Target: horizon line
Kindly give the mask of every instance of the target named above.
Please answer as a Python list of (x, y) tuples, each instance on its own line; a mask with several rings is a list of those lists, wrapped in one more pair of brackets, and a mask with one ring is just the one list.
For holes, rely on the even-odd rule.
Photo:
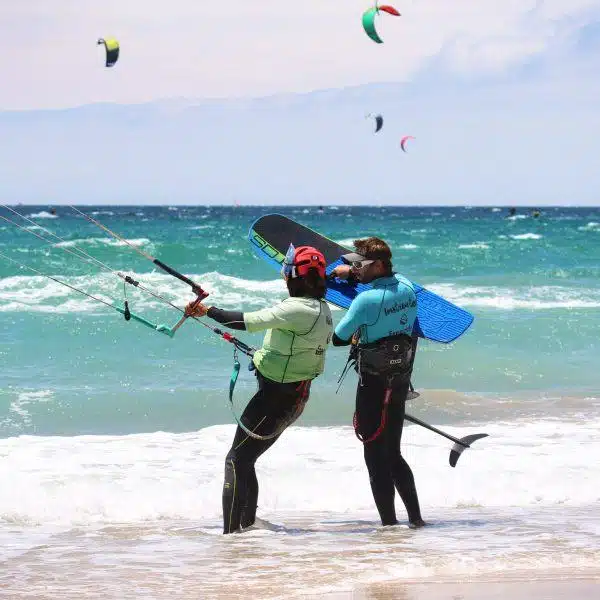
[(232, 203), (190, 204), (163, 203), (137, 204), (71, 203), (66, 204), (60, 203), (29, 203), (21, 202), (16, 204), (2, 203), (6, 206), (13, 207), (23, 206), (44, 207), (67, 207), (71, 206), (110, 207), (174, 207), (178, 208), (197, 207), (208, 207), (257, 208), (265, 207), (288, 208), (317, 208), (336, 207), (385, 208), (389, 207), (400, 208), (518, 208), (600, 208), (600, 204), (537, 204), (502, 204), (498, 203), (482, 204), (365, 204), (346, 204), (342, 203), (330, 204), (239, 204)]

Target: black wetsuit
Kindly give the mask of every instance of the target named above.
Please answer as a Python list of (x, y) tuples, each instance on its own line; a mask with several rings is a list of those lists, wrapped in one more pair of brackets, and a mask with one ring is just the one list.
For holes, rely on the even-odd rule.
[[(420, 508), (412, 470), (401, 454), (401, 439), (403, 428), (406, 398), (409, 388), (409, 382), (402, 382), (393, 386), (385, 424), (379, 435), (364, 444), (364, 457), (368, 472), (373, 496), (383, 525), (393, 525), (397, 523), (395, 507), (395, 489), (397, 490), (405, 506), (411, 524), (421, 520)], [(357, 431), (363, 439), (368, 440), (381, 426), (385, 391), (387, 383), (379, 377), (363, 372), (356, 391), (356, 412), (355, 416)]]
[[(368, 472), (373, 496), (383, 525), (397, 525), (395, 506), (395, 490), (397, 490), (405, 506), (410, 523), (418, 523), (422, 520), (414, 477), (410, 467), (401, 454), (401, 439), (403, 428), (406, 400), (410, 385), (410, 372), (400, 378), (395, 378), (392, 382), (389, 403), (384, 415), (384, 401), (388, 384), (386, 379), (370, 373), (362, 371), (359, 376), (356, 394), (355, 428), (357, 433), (364, 442), (364, 457)], [(349, 345), (350, 341), (341, 340), (335, 333), (332, 340), (334, 346)], [(414, 351), (416, 351), (416, 340), (414, 340)]]
[(242, 423), (252, 432), (262, 436), (268, 436), (280, 430), (278, 435), (266, 440), (262, 440), (251, 437), (238, 426), (232, 445), (225, 462), (225, 478), (222, 497), (224, 525), (224, 533), (226, 534), (251, 525), (255, 522), (258, 493), (258, 483), (255, 470), (255, 462), (279, 437), (285, 428), (300, 416), (309, 397), (311, 380), (291, 383), (279, 383), (266, 378), (257, 372), (259, 389), (250, 401), (243, 413), (241, 419)]
[[(255, 522), (259, 488), (255, 470), (255, 462), (280, 436), (282, 432), (300, 416), (309, 398), (311, 380), (288, 383), (279, 383), (264, 377), (260, 372), (256, 371), (259, 389), (250, 401), (241, 416), (241, 421), (247, 429), (259, 436), (270, 437), (264, 440), (251, 437), (241, 427), (237, 427), (233, 442), (225, 461), (225, 474), (222, 498), (224, 527), (225, 534), (250, 526)], [(209, 317), (233, 329), (246, 330), (242, 312), (211, 307), (207, 313)], [(280, 432), (272, 437), (275, 432)]]

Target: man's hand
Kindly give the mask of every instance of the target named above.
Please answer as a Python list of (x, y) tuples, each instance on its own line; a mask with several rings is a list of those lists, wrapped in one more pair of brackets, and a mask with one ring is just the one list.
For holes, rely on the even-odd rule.
[(202, 303), (196, 303), (196, 301), (192, 301), (186, 306), (185, 311), (185, 315), (188, 317), (204, 317), (207, 313), (210, 308)]
[(348, 279), (351, 273), (351, 265), (339, 265), (333, 269), (330, 276), (334, 276), (340, 279), (344, 280)]

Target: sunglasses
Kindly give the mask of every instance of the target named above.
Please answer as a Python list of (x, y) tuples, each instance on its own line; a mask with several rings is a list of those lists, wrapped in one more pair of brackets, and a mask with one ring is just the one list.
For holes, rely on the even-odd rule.
[(375, 260), (363, 260), (361, 261), (355, 261), (351, 262), (351, 267), (355, 269), (360, 270), (366, 267), (375, 262)]

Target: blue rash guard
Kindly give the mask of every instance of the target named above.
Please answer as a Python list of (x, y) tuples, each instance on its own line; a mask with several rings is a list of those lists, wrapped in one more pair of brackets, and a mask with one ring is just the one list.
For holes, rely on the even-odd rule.
[(417, 315), (417, 303), (416, 294), (409, 280), (398, 274), (379, 278), (371, 281), (372, 289), (360, 293), (352, 302), (348, 310), (335, 329), (336, 336), (345, 341), (349, 340), (356, 331), (360, 329), (360, 340), (362, 344), (375, 342), (380, 339), (400, 334), (411, 335)]

